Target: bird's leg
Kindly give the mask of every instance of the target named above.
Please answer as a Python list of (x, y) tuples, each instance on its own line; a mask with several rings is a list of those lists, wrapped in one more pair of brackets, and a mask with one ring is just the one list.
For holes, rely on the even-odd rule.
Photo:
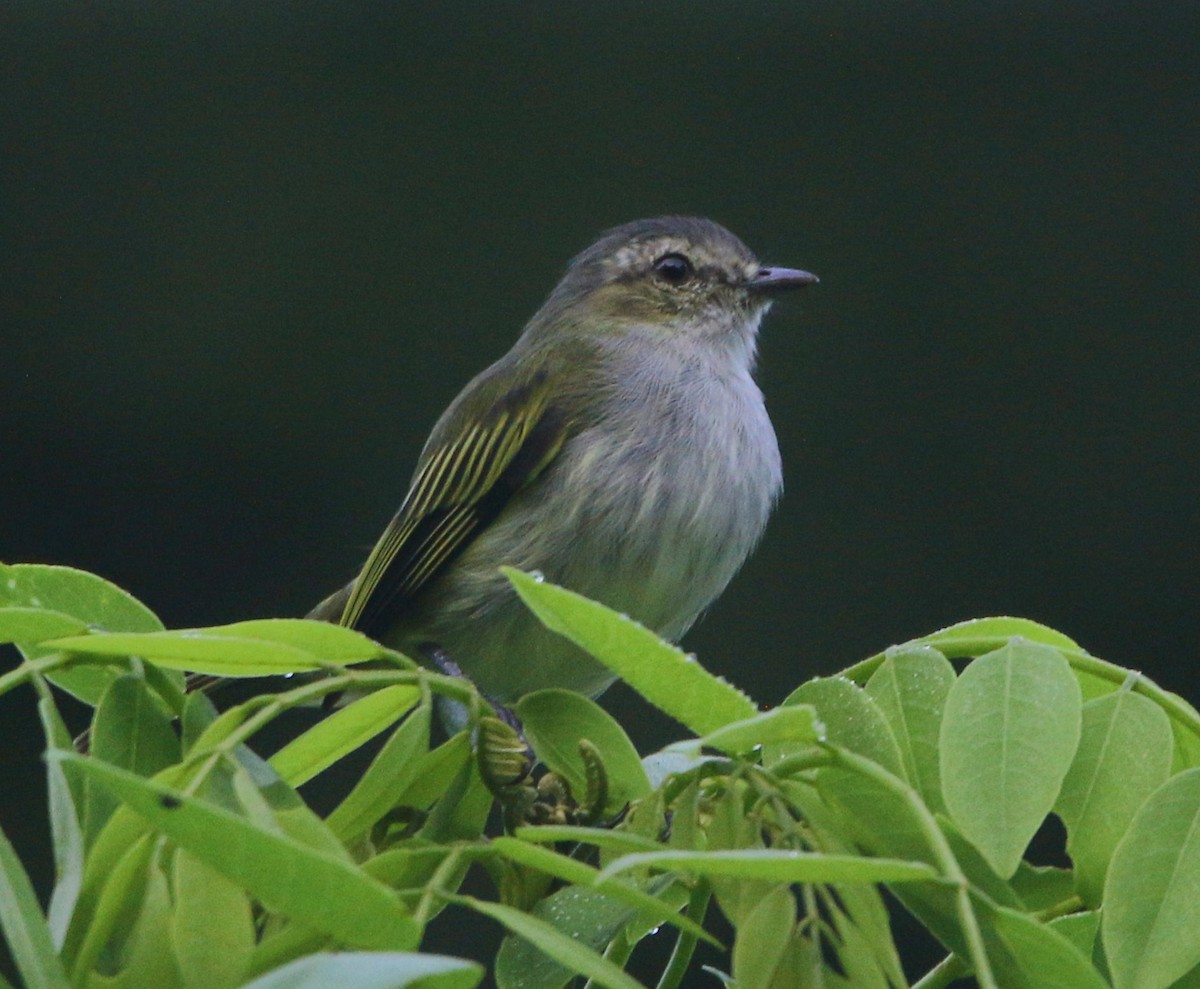
[[(444, 648), (437, 643), (425, 642), (418, 647), (424, 658), (443, 674), (475, 683), (465, 674)], [(520, 720), (510, 708), (484, 693), (479, 692), (495, 710), (496, 716), (516, 731), (522, 742), (526, 742)]]
[[(570, 786), (554, 772), (546, 772), (535, 782), (536, 757), (526, 738), (520, 721), (508, 707), (485, 694), (485, 698), (494, 709), (497, 717), (480, 719), (476, 739), (480, 772), (486, 784), (502, 807), (506, 830), (510, 832), (522, 824), (589, 824), (598, 819), (607, 800), (608, 782), (599, 753), (590, 741), (580, 740), (580, 754), (587, 768), (588, 793), (581, 795), (582, 803), (571, 792)], [(417, 647), (427, 662), (446, 675), (472, 682), (443, 647), (429, 641)]]
[(468, 679), (461, 669), (450, 657), (444, 648), (434, 642), (424, 642), (418, 647), (423, 656), (441, 672), (449, 676), (464, 679)]
[[(495, 711), (496, 718), (486, 717), (479, 721), (475, 743), (480, 771), (484, 781), (502, 807), (506, 830), (510, 832), (522, 824), (588, 823), (596, 819), (606, 800), (607, 782), (599, 757), (591, 743), (581, 742), (581, 754), (589, 767), (589, 787), (582, 806), (573, 796), (567, 783), (552, 772), (546, 772), (535, 782), (533, 775), (537, 759), (525, 736), (520, 721), (510, 709), (487, 695), (483, 695)], [(446, 675), (471, 681), (443, 648), (435, 643), (424, 643), (417, 647), (428, 663)]]

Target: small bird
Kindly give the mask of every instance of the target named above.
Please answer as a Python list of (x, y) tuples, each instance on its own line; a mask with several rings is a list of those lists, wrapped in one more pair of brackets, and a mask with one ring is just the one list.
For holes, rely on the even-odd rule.
[(355, 579), (317, 606), (308, 616), (355, 628), (397, 650), (463, 671), (488, 698), (509, 705), (531, 690), (556, 686), (598, 696), (613, 680), (611, 673), (573, 644), (539, 625), (499, 570), (502, 564), (530, 571), (627, 614), (670, 641), (678, 640), (730, 581), (760, 537), (781, 487), (780, 453), (760, 390), (752, 379), (759, 322), (777, 294), (817, 282), (810, 272), (762, 265), (740, 240), (717, 223), (701, 218), (668, 216), (616, 226), (577, 257), (508, 353), (472, 380), (439, 418), (418, 460), (408, 493)]

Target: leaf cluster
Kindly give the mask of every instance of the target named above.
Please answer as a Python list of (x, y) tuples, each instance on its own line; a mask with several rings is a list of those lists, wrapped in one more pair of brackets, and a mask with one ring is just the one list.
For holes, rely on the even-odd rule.
[[(675, 945), (656, 982), (663, 989), (706, 982), (750, 989), (897, 989), (910, 985), (882, 893), (886, 888), (947, 950), (945, 961), (910, 984), (930, 989), (967, 977), (986, 989), (1161, 989), (1200, 986), (1200, 717), (1187, 703), (1140, 676), (1091, 656), (1062, 634), (1018, 618), (978, 619), (893, 648), (832, 677), (804, 682), (780, 706), (767, 711), (677, 649), (604, 607), (523, 573), (508, 573), (516, 589), (551, 632), (571, 638), (682, 725), (687, 738), (642, 759), (622, 729), (591, 700), (559, 690), (528, 695), (516, 709), (543, 775), (538, 779), (519, 739), (465, 681), (437, 674), (345, 628), (296, 620), (251, 621), (207, 629), (167, 631), (145, 606), (101, 578), (65, 567), (0, 566), (0, 641), (17, 644), (22, 662), (0, 675), (0, 691), (32, 686), (46, 737), (46, 774), (57, 881), (44, 912), (12, 847), (0, 834), (0, 926), (27, 989), (475, 986), (484, 975), (477, 963), (420, 951), (427, 926), (443, 912), (474, 911), (508, 930), (492, 970), (501, 989), (557, 989), (576, 979), (617, 989), (639, 986), (626, 969), (639, 944), (662, 928)], [(374, 738), (372, 761), (328, 814), (315, 814), (299, 789)], [(261, 731), (288, 710), (340, 693), (356, 698), (264, 759)], [(274, 678), (275, 689), (218, 713), (206, 694), (185, 689), (185, 674)], [(1051, 814), (1065, 825), (1070, 869), (1031, 865), (1028, 844)], [(61, 690), (93, 707), (90, 752), (77, 752), (58, 711)], [(435, 706), (447, 699), (467, 712), (467, 728), (440, 741), (434, 729)], [(472, 870), (491, 878), (491, 897), (462, 892)], [(699, 943), (714, 944), (723, 963), (696, 971)], [(495, 801), (504, 807), (502, 834), (487, 823)]]

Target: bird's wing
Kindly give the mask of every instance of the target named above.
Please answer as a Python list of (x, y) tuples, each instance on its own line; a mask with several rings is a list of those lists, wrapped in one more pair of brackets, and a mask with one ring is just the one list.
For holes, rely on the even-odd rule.
[[(342, 610), (339, 623), (378, 637), (384, 634), (408, 601), (449, 564), (493, 518), (498, 515), (514, 494), (533, 481), (549, 465), (567, 437), (569, 422), (554, 405), (545, 374), (510, 389), (484, 405), (488, 410), (482, 418), (453, 408), (426, 447), (404, 502), (372, 551)], [(486, 379), (477, 386), (490, 390)]]

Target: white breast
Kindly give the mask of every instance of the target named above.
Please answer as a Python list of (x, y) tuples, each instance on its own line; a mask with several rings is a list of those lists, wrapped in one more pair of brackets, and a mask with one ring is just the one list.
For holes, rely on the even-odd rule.
[(727, 584), (758, 540), (782, 483), (777, 441), (760, 393), (747, 368), (732, 369), (702, 355), (658, 354), (652, 367), (643, 358), (614, 386), (603, 424), (578, 436), (563, 453), (562, 504), (584, 507), (570, 513), (577, 560), (602, 559), (602, 566), (570, 567), (567, 584), (627, 612), (668, 638), (677, 639)]
[(596, 424), (571, 438), (536, 484), (519, 494), (440, 581), (428, 624), (412, 630), (412, 639), (438, 641), (490, 696), (510, 701), (537, 687), (558, 685), (597, 695), (613, 676), (565, 639), (544, 629), (512, 592), (497, 568), (502, 564), (543, 573), (549, 579), (633, 617), (669, 640), (678, 639), (728, 583), (760, 536), (781, 485), (780, 459), (774, 433), (748, 367), (733, 368), (730, 362), (656, 350), (650, 367), (643, 347), (636, 360), (614, 359)]

